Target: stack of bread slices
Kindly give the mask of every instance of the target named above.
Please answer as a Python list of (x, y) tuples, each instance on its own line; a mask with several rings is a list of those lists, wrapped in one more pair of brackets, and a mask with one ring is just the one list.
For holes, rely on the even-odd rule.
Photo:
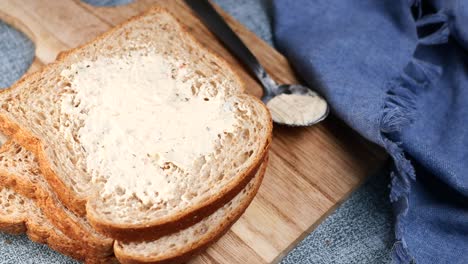
[(185, 261), (218, 239), (242, 214), (255, 196), (264, 175), (272, 130), (271, 118), (268, 111), (260, 101), (244, 93), (244, 85), (235, 72), (226, 62), (199, 44), (170, 13), (159, 8), (154, 8), (141, 16), (134, 18), (83, 46), (60, 55), (56, 62), (22, 79), (12, 87), (0, 93), (0, 129), (3, 134), (0, 156), (0, 230), (12, 233), (27, 233), (32, 240), (48, 244), (51, 248), (87, 263), (176, 263)]

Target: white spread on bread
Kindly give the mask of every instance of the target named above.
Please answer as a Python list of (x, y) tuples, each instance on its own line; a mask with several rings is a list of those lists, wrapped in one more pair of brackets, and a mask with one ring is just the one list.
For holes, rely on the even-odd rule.
[[(222, 94), (208, 98), (192, 95), (192, 81), (184, 80), (184, 63), (170, 60), (156, 54), (148, 54), (142, 55), (137, 52), (133, 52), (122, 58), (113, 57), (109, 58), (101, 57), (94, 61), (85, 61), (74, 64), (68, 69), (62, 71), (61, 76), (70, 83), (71, 90), (77, 93), (65, 96), (61, 103), (61, 111), (72, 118), (84, 118), (84, 124), (78, 132), (79, 142), (87, 153), (86, 163), (94, 180), (103, 176), (107, 179), (103, 192), (110, 194), (117, 191), (127, 190), (125, 195), (134, 195), (145, 203), (170, 199), (173, 188), (164, 174), (163, 167), (169, 162), (188, 172), (196, 159), (215, 151), (214, 147), (220, 133), (233, 131), (236, 119), (230, 104)], [(154, 201), (156, 191), (158, 199)]]
[(294, 125), (307, 125), (315, 121), (324, 115), (327, 110), (327, 103), (322, 99), (314, 94), (309, 95), (291, 94), (281, 94), (271, 99), (267, 104), (272, 116), (273, 121), (283, 124)]

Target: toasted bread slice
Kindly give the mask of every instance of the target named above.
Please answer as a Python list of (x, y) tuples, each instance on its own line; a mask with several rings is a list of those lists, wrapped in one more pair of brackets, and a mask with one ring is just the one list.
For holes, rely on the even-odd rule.
[(159, 8), (155, 8), (127, 22), (85, 45), (62, 55), (57, 62), (47, 66), (42, 70), (26, 77), (0, 95), (0, 130), (37, 155), (42, 173), (64, 206), (81, 216), (86, 216), (93, 227), (112, 238), (122, 241), (150, 241), (190, 226), (222, 207), (236, 196), (252, 179), (266, 154), (271, 140), (272, 124), (268, 110), (259, 100), (243, 93), (244, 85), (237, 75), (226, 62), (201, 46), (171, 14)]

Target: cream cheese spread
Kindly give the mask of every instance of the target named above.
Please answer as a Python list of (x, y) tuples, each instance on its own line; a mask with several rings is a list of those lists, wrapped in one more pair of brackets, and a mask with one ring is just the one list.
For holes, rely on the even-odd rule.
[(327, 102), (312, 92), (308, 95), (292, 94), (281, 94), (271, 99), (267, 104), (272, 116), (273, 121), (283, 124), (294, 125), (307, 125), (315, 121), (324, 115), (327, 110)]
[[(84, 124), (78, 131), (79, 142), (86, 153), (86, 165), (94, 181), (105, 182), (104, 193), (111, 194), (119, 190), (126, 190), (125, 195), (129, 197), (134, 195), (145, 203), (156, 202), (170, 198), (174, 191), (175, 185), (169, 182), (162, 168), (166, 162), (171, 162), (184, 171), (189, 171), (197, 158), (214, 152), (219, 133), (232, 132), (237, 121), (230, 105), (222, 95), (209, 98), (201, 98), (192, 94), (192, 81), (183, 80), (184, 70), (181, 62), (169, 60), (157, 54), (144, 55), (134, 52), (123, 58), (112, 57), (108, 58), (101, 57), (94, 61), (85, 61), (72, 65), (69, 69), (62, 71), (61, 76), (70, 82), (71, 89), (77, 94), (64, 94), (60, 110), (72, 118), (84, 119)], [(154, 199), (156, 192), (158, 199)]]

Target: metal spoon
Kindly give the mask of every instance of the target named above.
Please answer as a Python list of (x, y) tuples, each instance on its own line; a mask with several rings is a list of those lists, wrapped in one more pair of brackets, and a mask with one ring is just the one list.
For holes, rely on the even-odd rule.
[(276, 123), (294, 126), (307, 126), (315, 124), (325, 119), (329, 112), (328, 104), (323, 98), (309, 88), (299, 84), (278, 84), (268, 75), (266, 71), (247, 47), (207, 0), (184, 0), (198, 15), (204, 23), (226, 46), (256, 77), (262, 85), (264, 94), (261, 99), (267, 106), (270, 110), (273, 119)]

